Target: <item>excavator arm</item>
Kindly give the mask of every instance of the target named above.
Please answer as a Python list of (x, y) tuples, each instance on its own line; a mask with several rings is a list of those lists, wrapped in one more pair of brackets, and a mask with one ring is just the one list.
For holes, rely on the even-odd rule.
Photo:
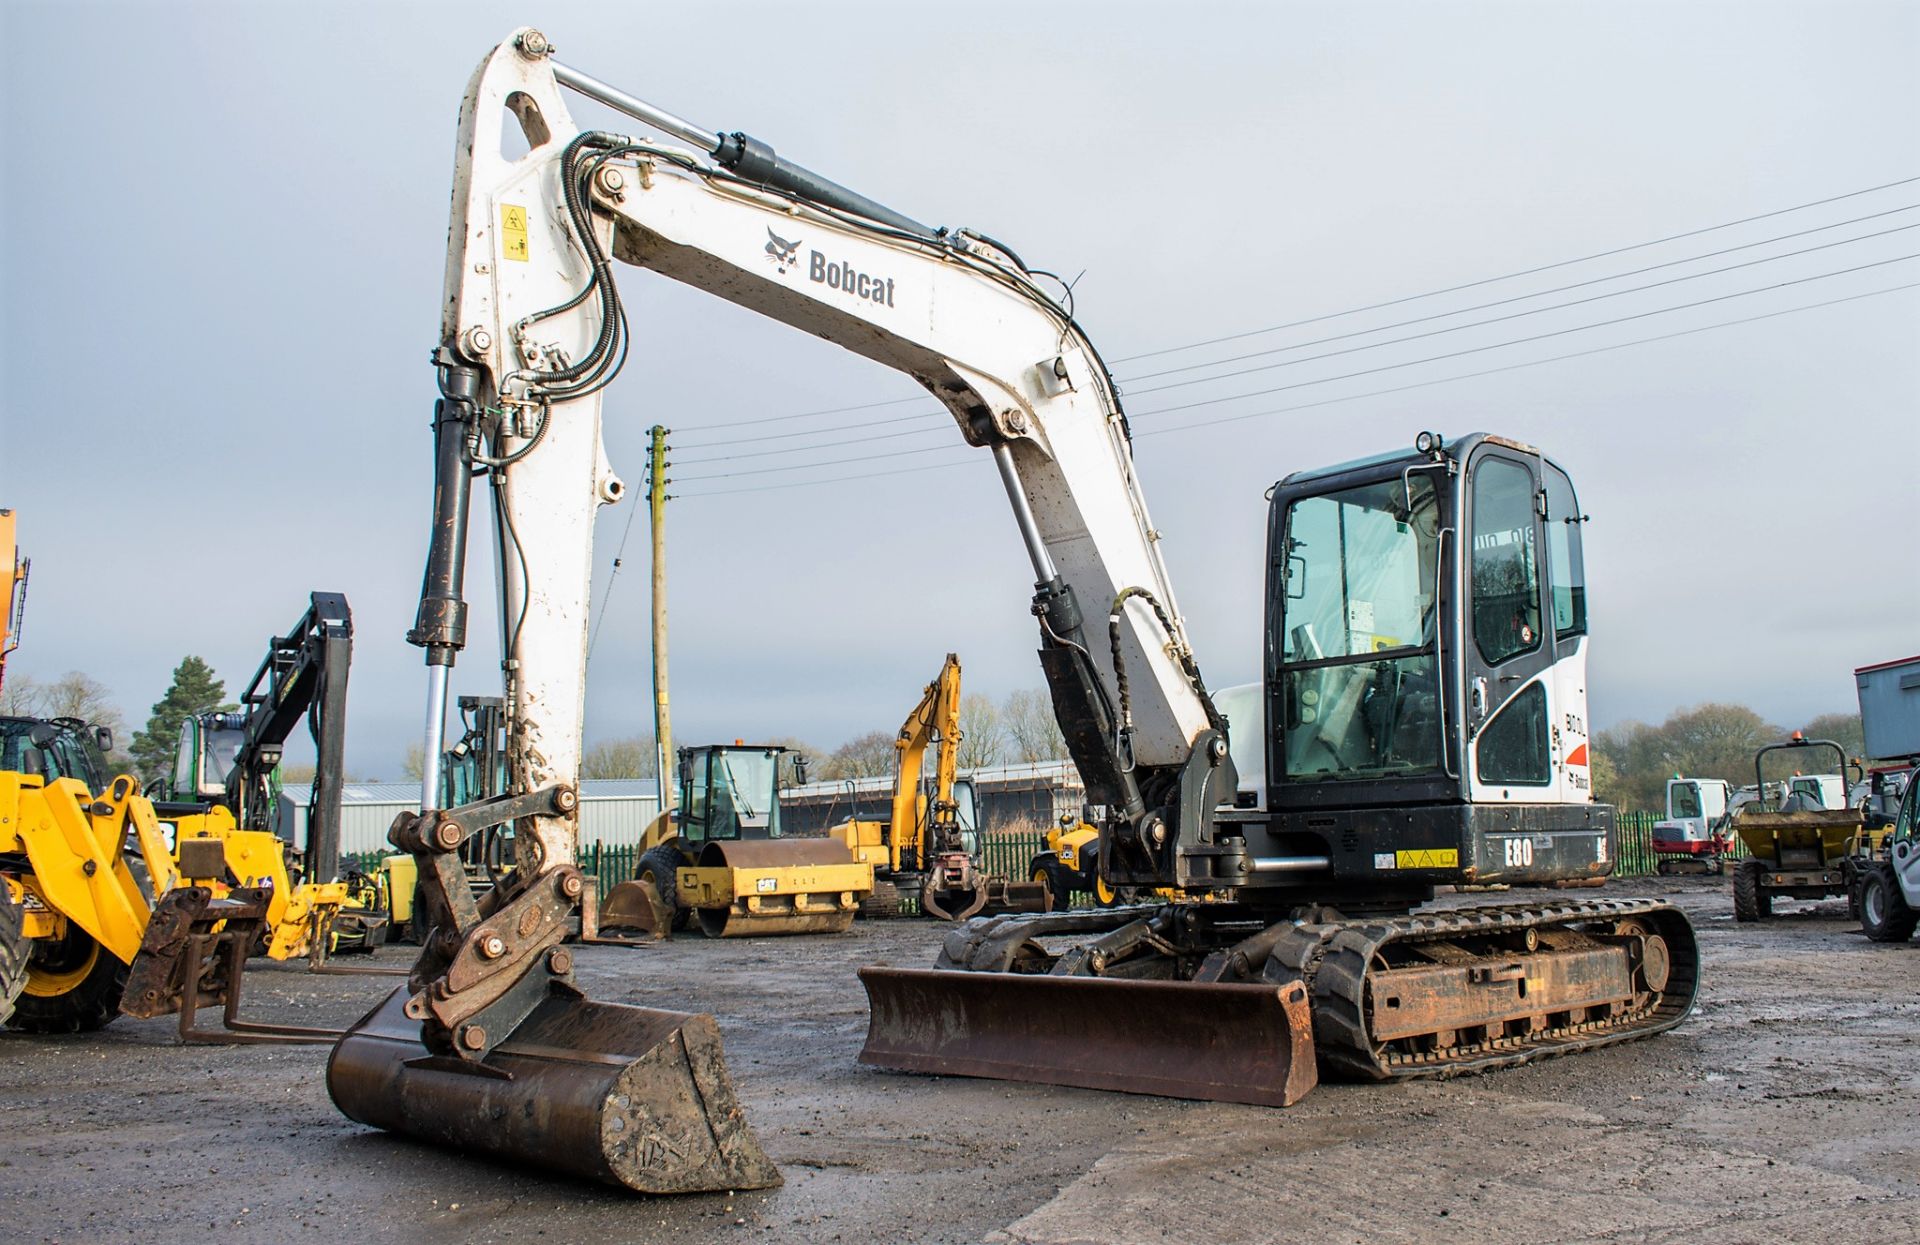
[[(942, 805), (952, 808), (959, 732), (960, 665), (956, 654), (949, 653), (936, 679), (928, 684), (894, 740), (898, 756), (888, 835), (893, 870), (900, 870), (905, 849), (911, 847), (915, 868), (924, 869), (928, 860), (944, 847), (934, 832)], [(927, 749), (938, 740), (935, 764), (936, 787), (927, 822), (922, 826), (919, 799)], [(951, 810), (946, 823), (952, 824)]]
[[(1069, 747), (1113, 841), (1102, 856), (1164, 883), (1210, 885), (1210, 811), (1235, 791), (1224, 726), (1200, 679), (1134, 469), (1128, 427), (1108, 370), (1070, 312), (1010, 250), (968, 230), (933, 230), (785, 161), (755, 138), (705, 131), (556, 63), (545, 37), (525, 28), (491, 52), (470, 81), (460, 113), (437, 372), (434, 518), (419, 611), (408, 640), (425, 650), (428, 675), (421, 813), (398, 818), (389, 839), (416, 858), (429, 934), (407, 985), (338, 1044), (328, 1078), (336, 1103), (353, 1118), (461, 1145), (480, 1144), (456, 1124), (482, 1098), (490, 1109), (534, 1117), (550, 1096), (591, 1096), (617, 1115), (606, 1079), (632, 1053), (626, 1076), (671, 1046), (700, 1110), (662, 1128), (686, 1162), (666, 1180), (608, 1140), (609, 1116), (585, 1113), (579, 1135), (486, 1136), (485, 1144), (514, 1157), (588, 1154), (590, 1173), (641, 1189), (738, 1188), (777, 1180), (733, 1108), (709, 1020), (587, 1002), (572, 986), (571, 954), (561, 945), (586, 888), (577, 861), (580, 768), (594, 513), (625, 494), (601, 444), (601, 394), (625, 363), (629, 341), (613, 261), (650, 268), (909, 374), (952, 414), (962, 439), (993, 457), (1033, 571), (1042, 662)], [(508, 793), (457, 809), (437, 808), (450, 670), (467, 640), (465, 561), (477, 480), (493, 520), (507, 733)], [(469, 894), (457, 852), (471, 835), (512, 820), (518, 868), (478, 901)], [(563, 83), (644, 122), (641, 136), (580, 130), (562, 99)], [(525, 139), (524, 154), (506, 155), (509, 124)], [(427, 1066), (456, 1077), (409, 1075)]]
[[(705, 132), (555, 63), (538, 32), (520, 31), (482, 64), (463, 103), (441, 342), (441, 468), (434, 554), (415, 642), (427, 647), (430, 671), (443, 673), (465, 640), (456, 543), (463, 534), (465, 480), (486, 471), (502, 554), (501, 608), (516, 790), (571, 784), (578, 767), (593, 512), (625, 492), (601, 450), (600, 396), (625, 357), (627, 328), (614, 281), (614, 259), (652, 269), (910, 374), (951, 412), (962, 438), (993, 456), (1034, 571), (1044, 666), (1073, 756), (1135, 867), (1167, 882), (1193, 879), (1173, 845), (1203, 846), (1211, 808), (1234, 791), (1221, 723), (1202, 687), (1134, 468), (1127, 424), (1103, 361), (1069, 313), (1007, 249), (969, 231), (933, 231), (782, 161), (754, 138)], [(563, 82), (650, 123), (644, 138), (578, 130), (561, 98)], [(524, 841), (555, 865), (569, 858), (567, 819), (543, 814)], [(427, 757), (436, 757), (445, 696), (444, 673), (430, 676)], [(501, 155), (504, 127), (516, 125), (531, 149), (514, 159)]]

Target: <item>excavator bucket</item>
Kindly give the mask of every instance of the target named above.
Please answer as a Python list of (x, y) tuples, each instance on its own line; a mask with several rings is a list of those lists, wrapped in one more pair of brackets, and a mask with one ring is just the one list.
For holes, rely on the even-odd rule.
[(897, 1070), (1032, 1082), (1193, 1099), (1289, 1107), (1318, 1083), (1309, 1007), (1304, 984), (1212, 984), (989, 972), (865, 967), (858, 972), (870, 1003), (870, 1028), (860, 1063)]
[(326, 1073), (329, 1092), (340, 1111), (359, 1122), (436, 1144), (574, 1175), (653, 1195), (773, 1187), (782, 1181), (743, 1117), (725, 1066), (718, 1032), (712, 1017), (594, 1002), (557, 983), (525, 1021), (478, 1065), (430, 1054), (420, 1040), (420, 1025), (403, 1014), (409, 991), (398, 990), (348, 1031), (333, 1050)]
[(651, 880), (643, 878), (616, 884), (602, 899), (591, 886), (583, 896), (581, 942), (640, 946), (671, 938), (671, 915)]

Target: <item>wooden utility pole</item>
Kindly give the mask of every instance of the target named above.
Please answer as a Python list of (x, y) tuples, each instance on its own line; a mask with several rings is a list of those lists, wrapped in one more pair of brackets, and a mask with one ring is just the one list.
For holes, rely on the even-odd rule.
[(652, 677), (656, 747), (656, 777), (659, 807), (663, 813), (675, 808), (677, 786), (670, 778), (673, 757), (668, 690), (666, 576), (664, 530), (665, 485), (668, 481), (665, 475), (668, 428), (656, 424), (650, 429), (648, 495), (652, 551), (651, 576), (651, 617)]

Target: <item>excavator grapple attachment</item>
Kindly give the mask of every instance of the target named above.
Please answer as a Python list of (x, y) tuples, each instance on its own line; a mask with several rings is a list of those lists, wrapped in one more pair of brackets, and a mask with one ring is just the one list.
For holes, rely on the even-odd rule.
[(742, 1115), (722, 1055), (720, 1038), (712, 1017), (590, 1001), (571, 988), (557, 983), (513, 1033), (478, 1064), (431, 1055), (420, 1040), (420, 1024), (405, 1014), (408, 991), (401, 988), (351, 1028), (335, 1047), (326, 1072), (329, 1091), (338, 1109), (356, 1121), (428, 1142), (576, 1175), (651, 1195), (773, 1187), (782, 1181)]
[(1306, 987), (1299, 980), (1278, 984), (1198, 984), (1190, 982), (868, 967), (859, 971), (870, 1002), (870, 1028), (860, 1063), (904, 1071), (982, 1077), (1205, 1100), (1289, 1107), (1318, 1083)]

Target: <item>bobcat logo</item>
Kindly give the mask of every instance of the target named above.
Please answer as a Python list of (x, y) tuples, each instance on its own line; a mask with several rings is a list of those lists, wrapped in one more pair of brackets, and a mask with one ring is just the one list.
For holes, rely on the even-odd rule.
[(789, 266), (795, 264), (798, 250), (801, 244), (799, 241), (788, 241), (778, 236), (769, 227), (767, 231), (769, 240), (765, 248), (766, 253), (781, 274), (785, 274)]

